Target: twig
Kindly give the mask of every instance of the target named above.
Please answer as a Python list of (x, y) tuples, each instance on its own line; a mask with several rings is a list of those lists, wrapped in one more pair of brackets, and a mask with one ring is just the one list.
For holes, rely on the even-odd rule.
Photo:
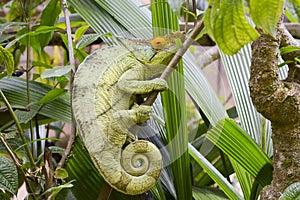
[(185, 25), (184, 32), (187, 32), (188, 26), (189, 11), (189, 0), (186, 0), (186, 9), (185, 13), (186, 11), (185, 21)]
[(16, 166), (16, 167), (21, 168), (22, 165), (20, 160), (19, 159), (15, 154), (14, 152), (9, 145), (5, 139), (2, 133), (0, 133), (0, 139), (7, 152), (8, 152), (13, 161)]
[[(62, 3), (64, 13), (65, 17), (66, 29), (67, 29), (68, 45), (69, 57), (70, 65), (76, 66), (75, 65), (74, 54), (73, 49), (71, 33), (71, 29), (70, 22), (69, 13), (67, 7), (67, 1), (65, 0), (63, 0)], [(65, 153), (63, 154), (61, 159), (59, 163), (58, 164), (57, 169), (59, 169), (63, 167), (67, 158), (69, 155), (71, 151), (73, 144), (75, 140), (76, 130), (75, 122), (72, 111), (71, 113), (71, 119), (72, 123), (71, 127), (71, 131), (66, 149), (65, 148)], [(73, 87), (74, 73), (76, 73), (72, 70), (71, 69), (70, 86), (70, 95), (71, 109), (72, 107), (72, 92), (71, 92)]]
[[(177, 52), (164, 71), (160, 78), (164, 79), (166, 80), (173, 71), (173, 70), (177, 68), (177, 65), (183, 55), (187, 50), (197, 36), (202, 30), (204, 27), (204, 23), (203, 18), (194, 28), (190, 35), (189, 36), (184, 42), (182, 46)], [(157, 97), (157, 96), (159, 92), (157, 91), (155, 91), (151, 93), (147, 99), (143, 104), (144, 105), (152, 105)]]
[(197, 24), (197, 11), (196, 4), (196, 0), (192, 0), (192, 4), (194, 16), (194, 26), (198, 25)]
[(25, 147), (25, 150), (30, 161), (32, 167), (36, 167), (35, 166), (34, 160), (29, 147), (26, 139), (22, 128), (11, 106), (3, 93), (1, 89), (0, 90), (0, 95), (4, 102), (8, 110), (16, 125), (19, 132), (19, 135), (21, 139), (23, 144), (27, 144), (23, 147)]

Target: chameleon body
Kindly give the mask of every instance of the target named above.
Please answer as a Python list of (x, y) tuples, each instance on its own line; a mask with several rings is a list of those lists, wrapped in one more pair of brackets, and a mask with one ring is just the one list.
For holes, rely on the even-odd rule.
[(176, 32), (163, 37), (155, 38), (151, 40), (132, 40), (126, 39), (122, 40), (123, 46), (115, 46), (97, 50), (86, 58), (80, 65), (75, 75), (72, 93), (72, 105), (74, 117), (76, 121), (78, 129), (85, 145), (96, 167), (102, 176), (109, 185), (115, 189), (123, 193), (133, 195), (144, 193), (148, 190), (156, 183), (159, 178), (162, 166), (162, 158), (160, 153), (154, 144), (144, 140), (136, 140), (136, 136), (128, 130), (135, 124), (139, 124), (149, 119), (151, 111), (151, 106), (139, 105), (136, 104), (136, 96), (148, 94), (155, 90), (160, 91), (164, 90), (168, 87), (166, 81), (160, 78), (154, 78), (161, 74), (174, 55), (178, 47), (177, 41), (183, 41), (184, 35), (180, 32)]

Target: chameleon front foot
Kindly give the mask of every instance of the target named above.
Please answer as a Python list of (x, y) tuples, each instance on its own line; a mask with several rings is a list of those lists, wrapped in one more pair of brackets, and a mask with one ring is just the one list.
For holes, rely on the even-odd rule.
[(152, 110), (151, 106), (143, 105), (139, 105), (135, 104), (131, 109), (133, 115), (132, 116), (132, 120), (137, 124), (139, 124), (145, 122), (149, 119), (152, 112)]

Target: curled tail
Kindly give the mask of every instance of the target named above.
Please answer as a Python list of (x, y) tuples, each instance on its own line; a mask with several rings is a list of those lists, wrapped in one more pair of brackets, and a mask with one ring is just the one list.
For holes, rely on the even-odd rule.
[(148, 141), (144, 140), (138, 140), (133, 142), (128, 145), (123, 149), (119, 149), (114, 145), (105, 145), (105, 148), (100, 151), (91, 154), (96, 165), (101, 174), (110, 186), (119, 191), (123, 193), (131, 195), (135, 195), (144, 193), (154, 186), (159, 178), (162, 167), (162, 157), (159, 150), (155, 145)]

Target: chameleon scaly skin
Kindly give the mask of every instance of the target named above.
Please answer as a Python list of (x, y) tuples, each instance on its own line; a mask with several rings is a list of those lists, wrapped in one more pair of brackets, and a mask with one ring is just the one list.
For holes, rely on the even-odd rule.
[(74, 79), (72, 107), (77, 126), (86, 147), (96, 167), (105, 180), (115, 189), (123, 193), (133, 195), (140, 194), (146, 192), (156, 183), (159, 178), (162, 166), (162, 158), (160, 153), (154, 144), (144, 140), (134, 140), (135, 136), (128, 130), (132, 125), (139, 124), (148, 120), (151, 112), (151, 106), (137, 105), (135, 102), (137, 94), (148, 94), (155, 90), (160, 91), (167, 89), (167, 85), (166, 81), (160, 78), (153, 78), (160, 75), (172, 58), (179, 47), (178, 41), (182, 42), (184, 38), (184, 34), (180, 32), (175, 32), (163, 37), (155, 38), (151, 40), (140, 40), (120, 39), (124, 46), (119, 46), (109, 47), (95, 51), (82, 62), (77, 71)]

